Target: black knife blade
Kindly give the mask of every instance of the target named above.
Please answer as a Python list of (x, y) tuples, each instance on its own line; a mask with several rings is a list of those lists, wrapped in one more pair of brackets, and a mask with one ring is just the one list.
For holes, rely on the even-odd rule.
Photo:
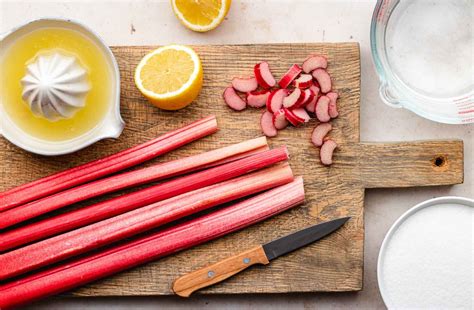
[(293, 233), (272, 241), (263, 245), (264, 250), (268, 260), (270, 261), (278, 257), (286, 254), (316, 241), (330, 234), (345, 224), (351, 217), (344, 217), (314, 225)]

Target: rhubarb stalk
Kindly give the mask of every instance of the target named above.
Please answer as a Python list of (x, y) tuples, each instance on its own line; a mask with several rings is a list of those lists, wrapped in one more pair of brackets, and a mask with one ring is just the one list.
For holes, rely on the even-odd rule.
[(78, 186), (6, 211), (0, 214), (0, 228), (5, 228), (21, 222), (69, 205), (88, 199), (108, 193), (135, 186), (152, 182), (179, 175), (211, 165), (215, 162), (225, 160), (262, 147), (266, 147), (266, 138), (262, 137), (204, 153), (184, 158), (121, 174), (105, 178)]
[[(233, 178), (258, 169), (263, 168), (289, 158), (285, 146), (276, 149), (255, 154), (229, 163), (163, 183), (125, 195), (101, 202), (47, 219), (3, 233), (0, 237), (0, 252), (25, 244), (83, 226), (127, 212), (134, 209), (190, 191)], [(11, 220), (0, 218), (1, 222)]]
[(134, 235), (211, 207), (293, 181), (293, 176), (289, 164), (270, 168), (244, 176), (178, 196), (87, 226), (6, 253), (0, 256), (0, 281), (68, 258)]
[(11, 189), (4, 192), (0, 193), (0, 211), (4, 211), (26, 203), (61, 191), (99, 178), (133, 166), (168, 152), (186, 144), (211, 134), (217, 131), (217, 124), (214, 116), (210, 116), (205, 118), (140, 145), (125, 150), (115, 154), (63, 171)]
[(304, 191), (302, 178), (298, 177), (292, 182), (261, 194), (234, 205), (176, 226), (100, 252), (26, 277), (13, 282), (0, 286), (0, 309), (8, 308), (25, 304), (41, 298), (60, 293), (131, 268), (189, 248), (241, 229), (271, 217), (304, 202)]

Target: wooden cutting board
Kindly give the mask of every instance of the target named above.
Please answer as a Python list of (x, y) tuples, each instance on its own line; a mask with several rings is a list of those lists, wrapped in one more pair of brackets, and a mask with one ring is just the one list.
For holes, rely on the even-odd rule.
[[(340, 115), (333, 123), (334, 128), (331, 135), (339, 144), (334, 166), (325, 167), (320, 164), (317, 150), (309, 142), (311, 132), (316, 123), (314, 120), (302, 128), (288, 128), (271, 140), (271, 145), (288, 145), (291, 157), (290, 162), (295, 174), (304, 176), (307, 201), (304, 205), (249, 228), (197, 247), (89, 285), (74, 291), (70, 294), (83, 296), (114, 295), (171, 295), (171, 284), (178, 276), (265, 242), (318, 222), (345, 216), (353, 217), (344, 227), (324, 240), (273, 261), (269, 266), (252, 268), (222, 283), (201, 291), (200, 293), (263, 293), (332, 291), (354, 291), (362, 289), (364, 237), (364, 196), (366, 188), (426, 186), (457, 184), (463, 182), (463, 141), (434, 141), (379, 143), (360, 142), (359, 133), (360, 88), (360, 57), (358, 43), (313, 44), (196, 46), (204, 67), (204, 86), (196, 102), (187, 108), (177, 112), (162, 111), (148, 104), (134, 86), (133, 75), (136, 65), (145, 54), (156, 47), (114, 47), (113, 51), (120, 65), (122, 84), (122, 114), (127, 124), (126, 129), (118, 140), (101, 141), (83, 150), (70, 155), (50, 158), (29, 154), (0, 138), (0, 191), (5, 189), (137, 144), (209, 114), (214, 114), (218, 117), (219, 132), (147, 164), (202, 152), (261, 135), (259, 127), (259, 118), (262, 111), (250, 108), (242, 112), (230, 111), (221, 98), (222, 91), (234, 76), (252, 74), (254, 64), (262, 60), (268, 61), (276, 77), (280, 76), (294, 63), (300, 63), (311, 53), (327, 55), (335, 89), (340, 93), (339, 107)], [(380, 204), (381, 212), (385, 206)]]

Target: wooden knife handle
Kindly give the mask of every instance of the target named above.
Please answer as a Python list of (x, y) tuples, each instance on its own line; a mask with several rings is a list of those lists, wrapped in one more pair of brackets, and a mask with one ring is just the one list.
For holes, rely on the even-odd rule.
[(224, 280), (255, 264), (261, 264), (265, 265), (269, 263), (266, 255), (261, 245), (211, 265), (185, 275), (176, 280), (173, 285), (173, 291), (178, 295), (184, 297), (189, 297), (194, 291), (214, 284)]

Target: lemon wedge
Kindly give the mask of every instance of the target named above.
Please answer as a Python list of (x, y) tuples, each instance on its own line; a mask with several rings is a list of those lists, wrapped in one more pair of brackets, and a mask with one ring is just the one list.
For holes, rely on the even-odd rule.
[(185, 107), (191, 103), (198, 95), (202, 87), (203, 79), (203, 70), (199, 57), (193, 49), (189, 47), (180, 45), (169, 45), (156, 49), (148, 54), (141, 60), (136, 69), (135, 74), (135, 82), (137, 87), (146, 98), (157, 107), (167, 110), (177, 110)]
[(174, 12), (183, 25), (189, 29), (200, 32), (205, 32), (216, 28), (224, 19), (230, 8), (231, 0), (171, 0), (172, 5)]

